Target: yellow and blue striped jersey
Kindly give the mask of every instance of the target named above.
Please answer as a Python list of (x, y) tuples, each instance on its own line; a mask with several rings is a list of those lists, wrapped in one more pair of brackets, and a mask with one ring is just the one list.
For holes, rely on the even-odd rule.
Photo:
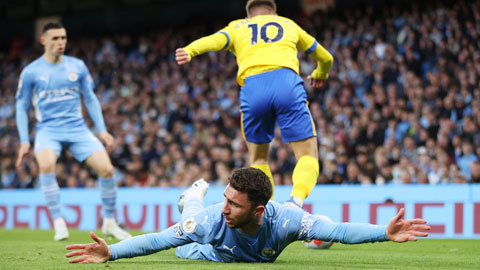
[(190, 57), (212, 50), (218, 50), (225, 49), (229, 50), (236, 55), (239, 68), (237, 76), (237, 80), (240, 85), (244, 85), (244, 79), (249, 76), (280, 68), (289, 68), (299, 74), (299, 62), (297, 56), (297, 50), (301, 50), (309, 54), (318, 61), (318, 66), (312, 75), (317, 79), (326, 79), (328, 76), (328, 72), (333, 62), (333, 58), (328, 51), (323, 48), (312, 36), (307, 33), (293, 21), (287, 18), (275, 15), (261, 15), (256, 17), (237, 20), (231, 22), (224, 28), (215, 34), (205, 37), (194, 42), (184, 48), (188, 52)]

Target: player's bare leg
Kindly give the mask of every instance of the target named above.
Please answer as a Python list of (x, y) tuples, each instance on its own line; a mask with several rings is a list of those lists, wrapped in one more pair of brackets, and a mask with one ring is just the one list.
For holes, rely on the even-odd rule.
[(316, 184), (319, 173), (318, 155), (317, 138), (315, 137), (311, 137), (303, 140), (292, 142), (290, 144), (297, 160), (297, 162), (292, 176), (293, 188), (291, 195), (290, 200), (300, 206), (303, 206), (303, 202), (309, 194)]
[(59, 241), (68, 239), (69, 235), (66, 223), (60, 212), (60, 191), (55, 174), (55, 170), (57, 159), (56, 153), (50, 149), (43, 149), (38, 151), (35, 157), (39, 166), (40, 176), (39, 175), (41, 188), (46, 200), (46, 202), (53, 219), (53, 224), (55, 232), (54, 240)]
[[(272, 185), (272, 192), (274, 189), (274, 183), (272, 174), (269, 168), (268, 161), (269, 147), (269, 143), (261, 144), (252, 143), (247, 141), (246, 143), (247, 145), (249, 157), (250, 166), (259, 169), (265, 173), (269, 179)], [(273, 191), (272, 193), (272, 200), (273, 198)]]
[(86, 159), (85, 163), (96, 172), (99, 177), (99, 184), (103, 206), (103, 210), (102, 212), (103, 216), (102, 233), (107, 236), (112, 236), (119, 240), (123, 240), (132, 236), (129, 233), (119, 227), (114, 218), (114, 214), (116, 201), (116, 192), (117, 190), (116, 183), (113, 177), (114, 175), (114, 169), (106, 150), (102, 150), (94, 153)]

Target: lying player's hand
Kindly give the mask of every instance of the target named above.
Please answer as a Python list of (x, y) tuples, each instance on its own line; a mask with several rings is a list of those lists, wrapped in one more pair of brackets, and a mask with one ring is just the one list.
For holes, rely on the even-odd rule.
[(80, 250), (69, 252), (71, 253), (66, 254), (66, 257), (80, 256), (80, 257), (69, 260), (70, 263), (99, 263), (108, 261), (112, 256), (111, 252), (106, 243), (104, 239), (100, 238), (92, 232), (90, 232), (90, 236), (96, 243), (84, 244), (74, 244), (66, 246), (67, 250), (79, 249)]
[(181, 65), (190, 62), (190, 58), (187, 52), (182, 48), (178, 48), (176, 51), (176, 58), (177, 64)]
[(16, 167), (20, 167), (24, 156), (28, 154), (30, 149), (30, 143), (22, 143), (20, 147), (18, 153), (18, 157), (16, 163)]
[(430, 226), (426, 225), (427, 221), (423, 219), (419, 219), (403, 220), (405, 212), (404, 208), (401, 208), (397, 215), (393, 218), (391, 220), (387, 227), (386, 232), (388, 239), (392, 241), (399, 242), (416, 241), (418, 237), (424, 237), (428, 236), (428, 233), (423, 231), (430, 230)]
[(325, 86), (326, 82), (326, 80), (320, 79), (314, 79), (310, 74), (307, 78), (309, 82), (310, 85), (315, 88), (323, 88)]

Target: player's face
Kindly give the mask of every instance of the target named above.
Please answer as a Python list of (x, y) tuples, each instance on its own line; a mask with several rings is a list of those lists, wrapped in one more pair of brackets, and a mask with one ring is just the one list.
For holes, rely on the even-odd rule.
[(45, 49), (45, 52), (50, 55), (56, 56), (60, 55), (64, 53), (67, 41), (66, 31), (63, 27), (58, 29), (51, 29), (47, 31), (42, 35), (41, 42)]
[(243, 192), (239, 192), (229, 185), (228, 185), (224, 193), (225, 199), (224, 204), (224, 208), (222, 209), (222, 213), (225, 219), (226, 223), (229, 228), (241, 228), (249, 224), (254, 220), (255, 212), (255, 208), (253, 208), (251, 203), (248, 199), (247, 193)]

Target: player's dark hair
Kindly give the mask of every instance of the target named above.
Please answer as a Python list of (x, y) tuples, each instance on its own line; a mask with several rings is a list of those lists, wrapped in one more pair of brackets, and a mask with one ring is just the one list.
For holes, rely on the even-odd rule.
[(252, 207), (257, 207), (255, 206), (261, 205), (265, 206), (268, 202), (272, 195), (272, 185), (268, 177), (261, 170), (251, 167), (234, 170), (232, 174), (229, 178), (229, 183), (231, 187), (238, 191), (247, 193), (248, 199), (252, 203)]
[(60, 23), (50, 22), (46, 24), (45, 24), (42, 29), (42, 33), (46, 33), (45, 32), (51, 29), (61, 29), (65, 27)]
[(255, 8), (261, 6), (265, 6), (272, 9), (276, 14), (277, 9), (276, 5), (275, 0), (248, 0), (247, 4), (246, 5), (246, 9), (247, 15)]

